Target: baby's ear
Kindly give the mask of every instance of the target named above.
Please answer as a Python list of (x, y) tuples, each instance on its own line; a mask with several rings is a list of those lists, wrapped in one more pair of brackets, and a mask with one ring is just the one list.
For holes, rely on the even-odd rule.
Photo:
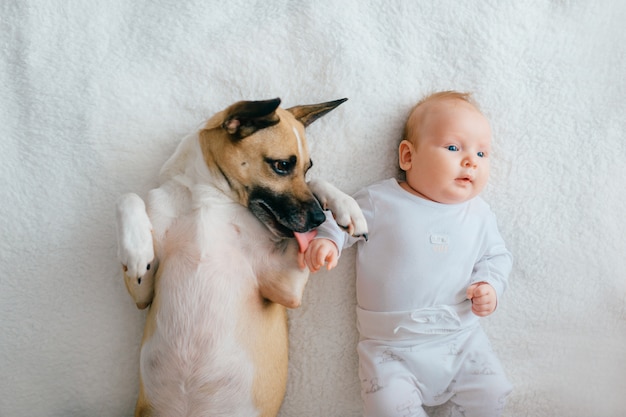
[(406, 171), (411, 168), (412, 159), (412, 155), (414, 150), (413, 144), (407, 140), (403, 140), (400, 144), (398, 149), (399, 159), (399, 165), (402, 170)]

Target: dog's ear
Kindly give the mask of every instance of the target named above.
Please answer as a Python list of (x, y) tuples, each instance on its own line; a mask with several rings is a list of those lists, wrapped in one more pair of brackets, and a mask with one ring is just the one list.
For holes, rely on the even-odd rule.
[(306, 127), (347, 100), (347, 98), (337, 100), (323, 103), (308, 105), (303, 105), (297, 106), (287, 109), (287, 111), (291, 112), (297, 120), (301, 122)]
[(274, 99), (259, 101), (241, 101), (234, 104), (227, 109), (225, 118), (221, 127), (236, 139), (241, 139), (246, 137), (261, 129), (277, 124), (280, 120), (278, 116), (275, 112), (281, 101), (279, 97)]

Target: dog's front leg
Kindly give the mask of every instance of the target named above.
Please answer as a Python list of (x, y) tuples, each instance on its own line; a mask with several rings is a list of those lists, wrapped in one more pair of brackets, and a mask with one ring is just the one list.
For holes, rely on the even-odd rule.
[(324, 209), (327, 209), (331, 211), (338, 225), (346, 230), (351, 236), (363, 236), (367, 239), (368, 228), (367, 223), (357, 202), (351, 197), (326, 181), (320, 180), (313, 180), (308, 183), (309, 187)]
[(299, 269), (297, 262), (298, 250), (298, 245), (295, 239), (290, 239), (280, 242), (276, 247), (275, 252), (268, 259), (267, 263), (261, 267), (258, 276), (259, 287), (262, 297), (271, 301), (282, 305), (288, 308), (296, 308), (301, 305), (303, 293), (309, 276), (309, 271), (306, 267), (304, 270)]
[(119, 198), (116, 212), (118, 247), (118, 258), (122, 264), (126, 287), (129, 293), (134, 300), (138, 308), (145, 309), (152, 301), (154, 290), (154, 275), (158, 265), (155, 258), (152, 232), (153, 228), (147, 213), (144, 201), (136, 194), (128, 193)]

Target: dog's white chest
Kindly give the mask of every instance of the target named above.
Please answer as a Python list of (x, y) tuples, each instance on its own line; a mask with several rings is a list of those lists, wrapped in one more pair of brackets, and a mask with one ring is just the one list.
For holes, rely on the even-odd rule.
[[(165, 410), (177, 411), (171, 407), (179, 401), (179, 407), (194, 407), (205, 412), (210, 408), (216, 415), (221, 408), (243, 407), (242, 415), (254, 415), (252, 404), (244, 399), (252, 397), (250, 392), (254, 371), (251, 359), (238, 342), (237, 329), (243, 302), (252, 295), (256, 278), (246, 256), (241, 226), (225, 219), (223, 211), (202, 207), (175, 221), (166, 236), (157, 285), (155, 302), (157, 306), (154, 335), (142, 347), (141, 368), (147, 396)], [(240, 397), (236, 404), (222, 404), (214, 398), (199, 393), (214, 391), (218, 389), (233, 394), (247, 392), (251, 395)], [(188, 408), (184, 415), (193, 415)], [(230, 394), (219, 398), (231, 398)]]

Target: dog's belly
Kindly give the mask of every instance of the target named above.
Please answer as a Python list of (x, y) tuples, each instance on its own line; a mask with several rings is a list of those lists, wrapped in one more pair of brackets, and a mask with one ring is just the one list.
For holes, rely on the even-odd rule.
[(181, 239), (181, 234), (188, 234), (190, 229), (184, 220), (169, 232), (156, 283), (154, 302), (149, 314), (147, 328), (152, 324), (152, 333), (143, 343), (140, 361), (140, 368), (146, 395), (158, 416), (197, 416), (216, 415), (253, 416), (258, 414), (254, 406), (252, 390), (255, 370), (252, 358), (241, 344), (242, 318), (249, 320), (249, 305), (259, 302), (256, 293), (256, 278), (245, 254), (240, 249), (237, 230), (230, 225), (214, 227), (194, 217), (195, 239)]

